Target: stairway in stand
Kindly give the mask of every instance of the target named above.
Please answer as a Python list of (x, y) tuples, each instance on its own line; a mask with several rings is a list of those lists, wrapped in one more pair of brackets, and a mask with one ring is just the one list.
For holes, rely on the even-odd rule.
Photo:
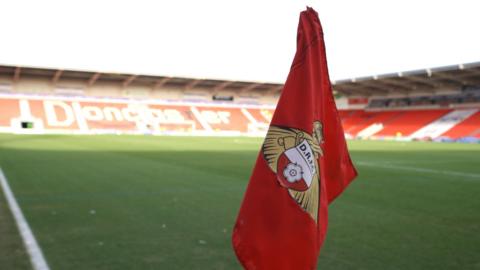
[(467, 109), (465, 110), (455, 110), (447, 114), (418, 130), (411, 135), (410, 134), (410, 138), (415, 139), (429, 138), (433, 139), (438, 137), (466, 119), (477, 112), (477, 109)]

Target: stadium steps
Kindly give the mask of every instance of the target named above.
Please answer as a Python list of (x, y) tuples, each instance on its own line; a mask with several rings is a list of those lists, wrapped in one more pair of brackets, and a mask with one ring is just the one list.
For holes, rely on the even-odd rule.
[(456, 125), (469, 117), (474, 114), (479, 110), (476, 109), (470, 109), (466, 110), (455, 110), (447, 114), (435, 121), (425, 126), (412, 134), (410, 138), (414, 139), (429, 138), (433, 139), (438, 137)]
[(446, 132), (442, 134), (442, 136), (451, 138), (452, 139), (458, 139), (464, 137), (473, 137), (480, 138), (480, 111), (477, 111), (476, 113), (465, 119), (461, 122)]
[(445, 115), (452, 111), (450, 110), (443, 109), (441, 110), (409, 110), (404, 111), (394, 119), (390, 121), (384, 123), (384, 128), (379, 132), (374, 135), (376, 136), (397, 136), (397, 134), (403, 136), (408, 136), (425, 126)]
[(399, 113), (395, 111), (381, 111), (383, 112), (377, 111), (373, 112), (369, 111), (364, 111), (363, 113), (356, 123), (349, 128), (347, 132), (353, 136), (355, 136), (372, 125), (375, 124), (382, 124), (392, 118)]
[(376, 133), (383, 129), (383, 124), (379, 123), (375, 123), (360, 131), (361, 132), (357, 133), (357, 137), (362, 138), (366, 138), (370, 137)]

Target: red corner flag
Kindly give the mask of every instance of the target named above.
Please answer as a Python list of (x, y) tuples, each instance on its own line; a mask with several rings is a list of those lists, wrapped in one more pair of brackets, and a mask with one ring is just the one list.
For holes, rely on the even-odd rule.
[(340, 119), (333, 98), (327, 67), (322, 28), (316, 12), (311, 7), (300, 14), (297, 38), (297, 51), (288, 77), (251, 177), (233, 232), (233, 245), (238, 258), (246, 269), (315, 269), (320, 248), (325, 238), (327, 226), (327, 207), (346, 187), (357, 174), (349, 156)]

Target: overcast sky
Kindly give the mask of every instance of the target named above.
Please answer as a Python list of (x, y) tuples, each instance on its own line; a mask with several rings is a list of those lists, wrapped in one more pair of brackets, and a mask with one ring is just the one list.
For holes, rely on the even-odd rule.
[(272, 1), (260, 0), (222, 1), (204, 0), (146, 1), (138, 0), (126, 1), (84, 0), (80, 1), (22, 0), (8, 1), (0, 0), (0, 64), (160, 75), (270, 82), (283, 82), (286, 78), (294, 53), (299, 12), (309, 5), (317, 10), (324, 29), (330, 73), (333, 80), (454, 64), (480, 61), (480, 1), (472, 0), (388, 0), (362, 0)]

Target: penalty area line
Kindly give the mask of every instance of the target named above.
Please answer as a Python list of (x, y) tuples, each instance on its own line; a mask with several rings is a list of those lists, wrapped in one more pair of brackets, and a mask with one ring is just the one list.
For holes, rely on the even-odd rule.
[(25, 247), (30, 258), (30, 260), (34, 270), (50, 270), (50, 269), (44, 257), (43, 253), (36, 240), (16, 200), (5, 176), (1, 168), (0, 169), (0, 183), (4, 193), (7, 202), (15, 220), (17, 227), (19, 231)]

